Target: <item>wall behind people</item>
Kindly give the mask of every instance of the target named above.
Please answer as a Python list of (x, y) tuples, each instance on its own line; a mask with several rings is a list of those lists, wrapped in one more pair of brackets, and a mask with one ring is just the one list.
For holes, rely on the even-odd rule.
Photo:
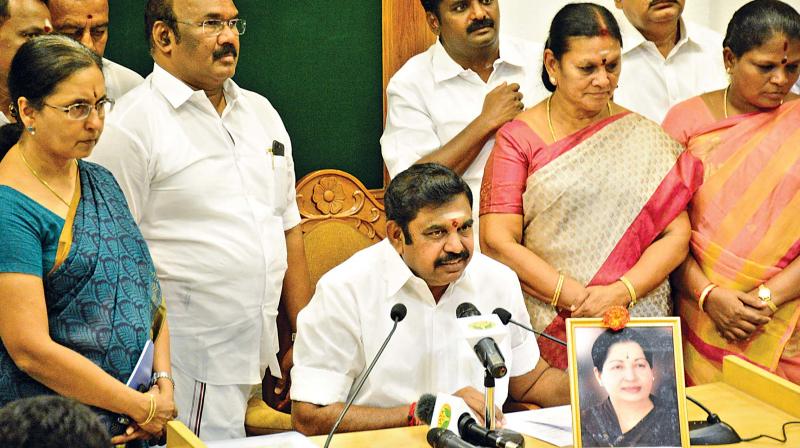
[[(379, 143), (382, 127), (381, 58), (381, 2), (305, 2), (290, 0), (234, 0), (241, 17), (247, 19), (247, 30), (241, 41), (242, 50), (235, 80), (243, 87), (266, 96), (280, 113), (292, 140), (297, 179), (314, 170), (325, 168), (338, 168), (355, 175), (370, 188), (381, 188), (383, 171)], [(153, 63), (149, 55), (143, 29), (144, 2), (110, 1), (110, 37), (106, 52), (107, 58), (132, 68), (144, 76), (151, 72)]]

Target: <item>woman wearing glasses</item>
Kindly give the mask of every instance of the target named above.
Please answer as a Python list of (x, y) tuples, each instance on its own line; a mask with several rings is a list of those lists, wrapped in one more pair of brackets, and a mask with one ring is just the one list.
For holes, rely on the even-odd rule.
[[(54, 393), (74, 398), (93, 407), (112, 433), (114, 443), (139, 443), (162, 433), (166, 422), (174, 417), (167, 324), (160, 312), (161, 293), (149, 252), (128, 210), (125, 198), (111, 174), (97, 165), (79, 160), (90, 154), (103, 129), (105, 115), (114, 103), (106, 98), (100, 58), (76, 42), (58, 35), (34, 38), (21, 47), (12, 62), (7, 82), (17, 123), (4, 126), (0, 132), (0, 230), (0, 252), (0, 406), (19, 398)], [(143, 393), (125, 386), (148, 339), (154, 340), (153, 370), (158, 382)]]

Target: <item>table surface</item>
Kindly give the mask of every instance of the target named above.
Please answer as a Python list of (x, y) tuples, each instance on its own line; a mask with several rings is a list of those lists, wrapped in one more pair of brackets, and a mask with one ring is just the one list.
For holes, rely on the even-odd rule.
[[(729, 384), (722, 382), (687, 388), (687, 394), (702, 403), (723, 420), (732, 426), (742, 438), (748, 438), (764, 433), (781, 438), (781, 425), (787, 421), (800, 419), (751, 396), (744, 394)], [(384, 448), (396, 447), (401, 448), (428, 447), (426, 436), (429, 427), (422, 426), (410, 428), (398, 428), (382, 430), (335, 434), (329, 447), (336, 448), (355, 448), (376, 446), (376, 440), (380, 440), (380, 446)], [(781, 444), (772, 440), (763, 438), (755, 441), (731, 445), (718, 445), (719, 447), (754, 448), (782, 447), (800, 446), (800, 425), (790, 425), (787, 429), (788, 444)], [(687, 400), (687, 411), (689, 420), (706, 420), (706, 414), (698, 407)], [(554, 445), (526, 436), (526, 448), (554, 447)], [(326, 436), (311, 437), (312, 442), (321, 447), (325, 444)]]

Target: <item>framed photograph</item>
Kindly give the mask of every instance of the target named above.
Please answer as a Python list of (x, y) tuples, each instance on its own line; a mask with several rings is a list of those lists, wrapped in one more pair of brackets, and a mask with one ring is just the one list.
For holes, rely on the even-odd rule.
[(578, 448), (611, 447), (689, 447), (688, 423), (686, 410), (680, 325), (678, 317), (633, 318), (620, 330), (608, 329), (601, 318), (581, 319), (566, 319), (573, 423), (574, 446)]

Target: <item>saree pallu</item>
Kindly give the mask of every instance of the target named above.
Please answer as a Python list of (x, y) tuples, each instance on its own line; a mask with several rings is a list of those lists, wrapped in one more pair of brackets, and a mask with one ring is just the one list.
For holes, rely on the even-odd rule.
[[(72, 235), (59, 249), (55, 266), (43, 280), (50, 337), (56, 342), (82, 355), (123, 383), (127, 381), (147, 340), (151, 337), (151, 329), (161, 301), (161, 291), (147, 247), (128, 209), (125, 198), (110, 172), (97, 165), (80, 161), (79, 166), (80, 189), (73, 200), (62, 237)], [(54, 392), (18, 369), (4, 347), (0, 347), (0, 385), (0, 402), (5, 403), (12, 400)], [(95, 409), (110, 430), (117, 417), (104, 410)]]
[[(689, 211), (692, 224), (691, 253), (709, 280), (721, 287), (749, 292), (778, 273), (800, 254), (800, 120), (800, 101), (791, 101), (772, 111), (740, 115), (700, 127), (688, 141), (688, 149), (703, 161), (705, 181), (691, 202)], [(772, 316), (772, 320), (744, 341), (729, 343), (720, 336), (713, 321), (697, 307), (697, 298), (685, 294), (678, 295), (678, 304), (683, 326), (685, 366), (688, 384), (700, 384), (720, 380), (722, 360), (725, 355), (736, 355), (794, 382), (800, 384), (800, 333), (797, 328), (800, 317), (800, 301), (794, 300), (783, 304)]]
[[(528, 177), (523, 198), (523, 244), (552, 266), (586, 286), (611, 284), (633, 267), (647, 248), (684, 209), (701, 181), (701, 165), (656, 124), (636, 114), (626, 113), (612, 116), (563, 139), (538, 152), (532, 161), (534, 168)], [(565, 319), (569, 317), (569, 310), (559, 311), (538, 299), (526, 295), (526, 302), (534, 328), (566, 340)], [(672, 304), (669, 283), (666, 278), (657, 287), (642, 297), (630, 311), (632, 316), (664, 316), (672, 314)], [(553, 366), (565, 369), (567, 365), (567, 353), (565, 348), (544, 338), (538, 338), (542, 356)]]

